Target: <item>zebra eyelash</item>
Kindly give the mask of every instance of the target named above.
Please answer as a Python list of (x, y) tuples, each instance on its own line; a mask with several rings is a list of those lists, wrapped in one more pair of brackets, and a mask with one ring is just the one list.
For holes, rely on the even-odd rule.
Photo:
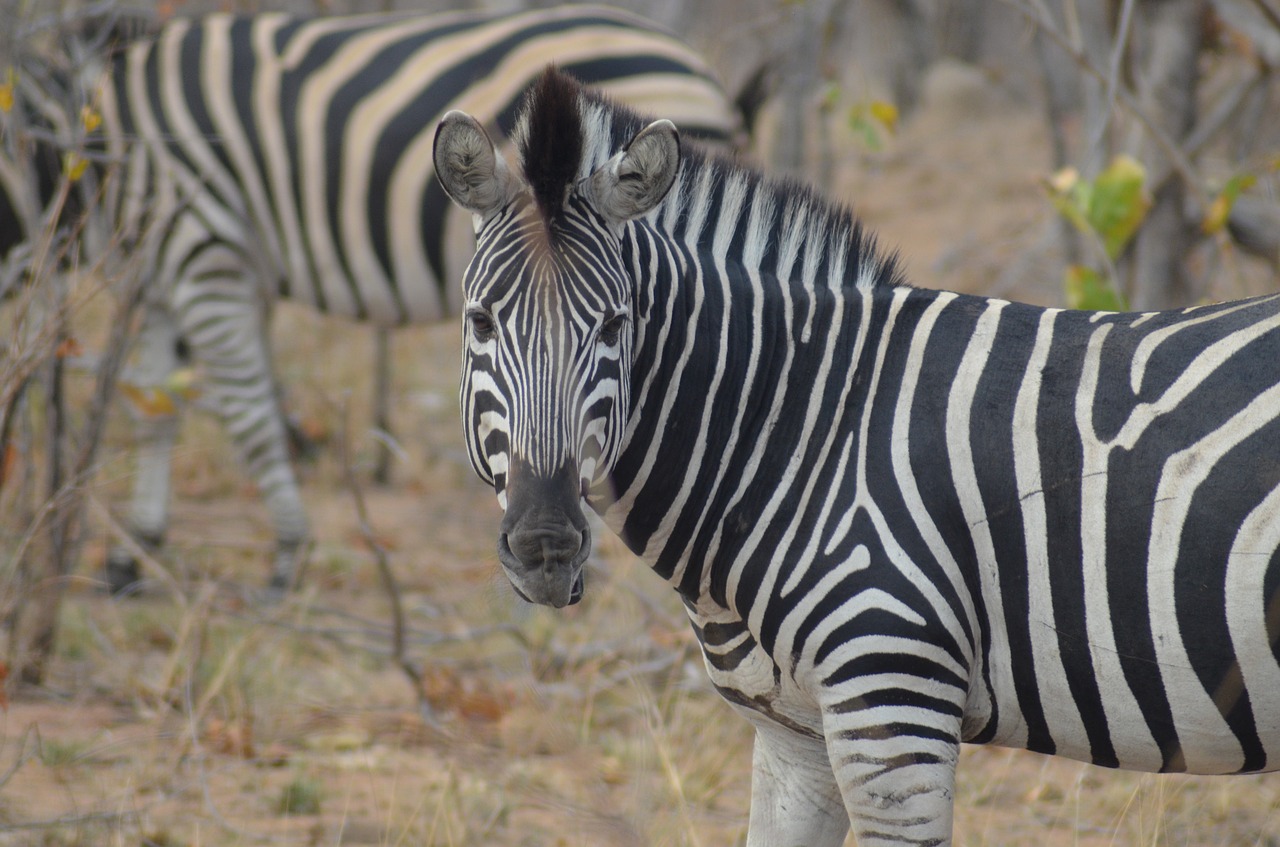
[(617, 346), (621, 339), (622, 332), (626, 329), (630, 319), (627, 313), (616, 313), (606, 318), (601, 325), (598, 335), (600, 341), (610, 347)]
[(486, 342), (494, 340), (497, 335), (497, 325), (491, 313), (484, 308), (476, 306), (468, 308), (465, 313), (465, 317), (472, 334), (478, 342)]

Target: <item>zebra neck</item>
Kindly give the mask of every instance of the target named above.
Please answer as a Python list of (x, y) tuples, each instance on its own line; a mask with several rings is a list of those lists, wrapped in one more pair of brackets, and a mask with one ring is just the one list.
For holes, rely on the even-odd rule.
[(704, 246), (691, 249), (640, 226), (629, 246), (637, 281), (637, 334), (627, 435), (612, 477), (615, 499), (604, 512), (607, 521), (636, 553), (692, 603), (732, 605), (727, 586), (732, 563), (763, 554), (783, 539), (774, 538), (769, 519), (797, 495), (796, 481), (817, 459), (813, 451), (831, 440), (830, 426), (855, 385), (874, 300), (888, 302), (900, 288), (850, 284), (844, 277), (856, 257), (826, 257), (806, 264), (838, 269), (842, 275), (833, 279), (802, 271), (780, 277), (777, 263), (748, 265), (743, 255), (718, 255)]

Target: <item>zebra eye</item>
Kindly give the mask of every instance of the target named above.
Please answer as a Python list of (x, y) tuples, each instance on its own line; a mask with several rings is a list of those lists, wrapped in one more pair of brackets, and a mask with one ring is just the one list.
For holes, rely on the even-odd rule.
[(491, 315), (487, 311), (477, 308), (468, 311), (466, 315), (473, 334), (477, 340), (483, 342), (491, 340), (496, 337), (496, 325)]
[(625, 314), (617, 314), (607, 319), (603, 324), (599, 332), (599, 337), (602, 342), (609, 346), (614, 346), (618, 344), (622, 332), (626, 326), (628, 318)]

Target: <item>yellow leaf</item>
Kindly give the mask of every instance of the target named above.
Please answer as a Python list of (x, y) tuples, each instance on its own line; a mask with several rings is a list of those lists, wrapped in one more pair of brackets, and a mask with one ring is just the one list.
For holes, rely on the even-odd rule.
[(135, 409), (145, 417), (161, 417), (176, 414), (176, 406), (172, 397), (168, 392), (160, 388), (139, 386), (122, 382), (119, 385), (121, 391), (129, 400)]
[(11, 111), (14, 105), (14, 94), (16, 82), (16, 76), (12, 66), (5, 71), (4, 83), (0, 83), (0, 112), (7, 113)]
[(870, 103), (869, 108), (871, 115), (887, 128), (891, 133), (895, 131), (899, 117), (899, 111), (895, 105), (886, 101), (875, 100)]
[(1205, 234), (1214, 234), (1222, 230), (1228, 222), (1232, 208), (1241, 193), (1256, 183), (1256, 177), (1248, 173), (1233, 175), (1214, 199), (1202, 219), (1201, 228)]
[(90, 133), (97, 129), (101, 124), (102, 118), (99, 112), (89, 105), (84, 105), (81, 111), (81, 120), (85, 130)]
[(1201, 222), (1201, 229), (1206, 234), (1214, 234), (1222, 230), (1228, 219), (1233, 203), (1225, 194), (1218, 194), (1211, 203)]
[(68, 151), (64, 154), (63, 161), (63, 169), (66, 176), (70, 181), (74, 182), (80, 179), (86, 171), (88, 164), (88, 160), (82, 157), (73, 151)]

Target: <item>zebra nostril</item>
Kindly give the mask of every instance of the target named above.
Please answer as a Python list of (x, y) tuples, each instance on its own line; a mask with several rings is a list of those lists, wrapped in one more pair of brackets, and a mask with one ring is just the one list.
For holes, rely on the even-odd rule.
[(583, 534), (572, 528), (546, 527), (510, 532), (507, 537), (507, 543), (512, 553), (525, 568), (534, 569), (556, 564), (573, 561), (581, 551), (584, 540)]

